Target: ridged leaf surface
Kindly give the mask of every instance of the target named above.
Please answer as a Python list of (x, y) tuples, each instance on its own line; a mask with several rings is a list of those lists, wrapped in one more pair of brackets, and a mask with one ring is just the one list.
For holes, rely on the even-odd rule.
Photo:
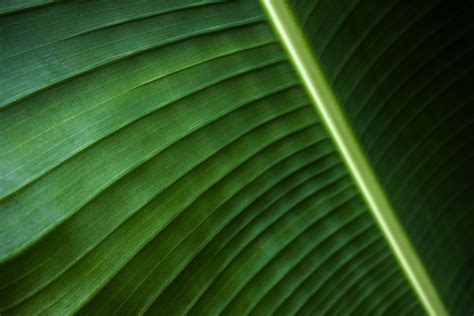
[(424, 1), (417, 3), (406, 3), (402, 1), (386, 1), (383, 5), (360, 1), (297, 1), (291, 1), (293, 10), (328, 78), (350, 123), (411, 239), (450, 310), (456, 316), (474, 311), (474, 276), (473, 272), (474, 254), (472, 245), (474, 220), (472, 192), (474, 176), (473, 164), (474, 106), (474, 62), (474, 7), (472, 2)]
[[(66, 314), (143, 314), (158, 315), (203, 314), (238, 314), (421, 315), (424, 311), (326, 127), (316, 110), (260, 3), (256, 1), (7, 1), (0, 4), (0, 311), (1, 315)], [(472, 130), (471, 62), (472, 35), (467, 10), (446, 4), (414, 10), (398, 5), (371, 6), (343, 1), (294, 1), (294, 11), (344, 108), (399, 216), (453, 312), (468, 311), (472, 283), (459, 277), (469, 271), (469, 222), (468, 191), (473, 181), (458, 181), (473, 152), (467, 137)], [(454, 14), (436, 22), (447, 6)]]

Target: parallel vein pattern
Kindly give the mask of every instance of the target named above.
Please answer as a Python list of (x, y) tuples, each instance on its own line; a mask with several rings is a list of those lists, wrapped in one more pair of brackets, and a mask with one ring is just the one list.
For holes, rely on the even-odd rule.
[(147, 1), (77, 1), (52, 3), (31, 1), (22, 6), (5, 5), (0, 12), (1, 45), (0, 174), (0, 310), (2, 314), (174, 314), (279, 314), (352, 313), (420, 315), (420, 306), (371, 217), (363, 201), (307, 97), (257, 2)]
[(474, 113), (473, 109), (474, 7), (471, 1), (451, 2), (430, 0), (415, 4), (401, 1), (387, 1), (377, 5), (362, 1), (332, 1), (328, 0), (310, 1), (293, 0), (293, 9), (305, 31), (306, 35), (332, 86), (383, 185), (450, 311), (454, 315), (464, 315), (474, 310), (474, 276), (473, 272), (474, 252), (472, 248), (474, 216), (472, 193), (474, 176), (473, 157)]

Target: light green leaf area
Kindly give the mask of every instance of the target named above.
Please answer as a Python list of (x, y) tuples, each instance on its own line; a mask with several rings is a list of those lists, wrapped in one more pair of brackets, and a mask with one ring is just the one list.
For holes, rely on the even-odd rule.
[[(0, 4), (0, 309), (2, 315), (130, 314), (169, 315), (195, 314), (318, 315), (423, 315), (422, 305), (371, 212), (323, 119), (316, 110), (259, 1), (122, 0), (118, 1), (6, 1)], [(417, 211), (406, 226), (418, 249), (417, 223), (427, 204), (399, 182), (413, 170), (403, 164), (393, 177), (400, 185), (402, 199), (394, 200), (394, 207), (404, 221), (405, 203), (415, 203)], [(337, 22), (316, 18), (330, 37)], [(403, 117), (394, 119), (393, 130), (405, 131)], [(394, 188), (384, 176), (379, 176), (391, 199)], [(373, 150), (367, 150), (369, 161), (397, 159), (374, 156)], [(359, 123), (347, 114), (357, 134)], [(389, 167), (373, 166), (378, 175)], [(316, 5), (316, 1), (302, 1), (299, 5)], [(419, 234), (436, 234), (424, 227)], [(310, 20), (316, 11), (304, 11)], [(368, 97), (362, 89), (356, 97)], [(340, 89), (337, 82), (334, 91), (339, 97)], [(451, 174), (446, 170), (439, 182)], [(322, 37), (320, 46), (331, 39)], [(451, 202), (443, 199), (445, 210)]]

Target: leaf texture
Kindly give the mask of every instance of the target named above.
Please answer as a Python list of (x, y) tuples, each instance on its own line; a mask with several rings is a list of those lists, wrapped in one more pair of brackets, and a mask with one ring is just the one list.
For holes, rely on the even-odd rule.
[(471, 241), (474, 236), (471, 228), (474, 223), (472, 193), (474, 171), (472, 167), (474, 126), (473, 97), (472, 88), (474, 84), (473, 68), (474, 28), (473, 22), (474, 6), (468, 1), (454, 3), (439, 1), (424, 1), (416, 4), (390, 0), (382, 5), (361, 1), (291, 1), (294, 12), (303, 27), (316, 57), (320, 62), (350, 122), (403, 224), (452, 314), (463, 315), (474, 310), (473, 263), (474, 254)]
[[(0, 6), (0, 131), (0, 312), (6, 315), (63, 314), (139, 314), (162, 315), (199, 314), (290, 314), (421, 315), (424, 311), (371, 214), (272, 29), (258, 1), (139, 1), (26, 1), (20, 4), (6, 2)], [(469, 132), (468, 89), (469, 30), (462, 25), (454, 37), (447, 28), (459, 18), (445, 19), (426, 41), (413, 37), (425, 19), (432, 22), (443, 7), (427, 7), (412, 14), (412, 21), (404, 20), (405, 11), (389, 7), (383, 12), (348, 1), (295, 1), (295, 13), (318, 40), (312, 41), (360, 139), (421, 254), (428, 260), (427, 265), (455, 311), (467, 310), (468, 282), (458, 278), (469, 266), (465, 257), (469, 231), (453, 228), (469, 215), (466, 202), (469, 183), (455, 195), (454, 181), (470, 156), (451, 166), (452, 157), (467, 154), (467, 142), (454, 141)], [(425, 92), (417, 85), (402, 85), (400, 79), (420, 56), (398, 48), (382, 63), (376, 59), (388, 45), (406, 46), (402, 38), (434, 54), (424, 67), (434, 78)], [(379, 34), (395, 37), (366, 48), (378, 70), (367, 69), (357, 53), (366, 32), (385, 19), (413, 32), (390, 33), (389, 23)], [(367, 24), (360, 24), (360, 37), (354, 37), (343, 27), (356, 6)], [(447, 102), (457, 95), (461, 101), (445, 117), (445, 103), (429, 103), (429, 97)], [(418, 129), (421, 125), (426, 133), (419, 137), (419, 144), (409, 152), (406, 143)], [(397, 99), (385, 102), (379, 115), (373, 111), (392, 90)], [(435, 152), (424, 161), (415, 159), (429, 148)], [(425, 99), (427, 109), (408, 105)], [(447, 231), (435, 236), (444, 222), (450, 223)], [(376, 88), (371, 77), (386, 76)], [(447, 268), (460, 272), (444, 275), (439, 272)], [(395, 105), (407, 99), (402, 112)], [(447, 216), (454, 204), (459, 212)], [(428, 145), (442, 137), (437, 148)], [(467, 283), (456, 292), (451, 286)], [(450, 242), (460, 249), (445, 249)], [(435, 184), (424, 184), (436, 175)], [(422, 225), (427, 217), (432, 228)], [(458, 16), (468, 16), (459, 7)]]

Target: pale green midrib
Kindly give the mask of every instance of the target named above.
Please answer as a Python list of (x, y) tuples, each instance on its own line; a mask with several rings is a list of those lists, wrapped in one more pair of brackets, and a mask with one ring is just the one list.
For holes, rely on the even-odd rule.
[(362, 195), (366, 201), (373, 216), (393, 252), (412, 287), (429, 315), (440, 316), (449, 315), (432, 281), (411, 242), (401, 225), (386, 195), (347, 120), (314, 55), (306, 42), (305, 38), (285, 0), (261, 0), (263, 6), (273, 27), (278, 35), (313, 103), (350, 172)]

